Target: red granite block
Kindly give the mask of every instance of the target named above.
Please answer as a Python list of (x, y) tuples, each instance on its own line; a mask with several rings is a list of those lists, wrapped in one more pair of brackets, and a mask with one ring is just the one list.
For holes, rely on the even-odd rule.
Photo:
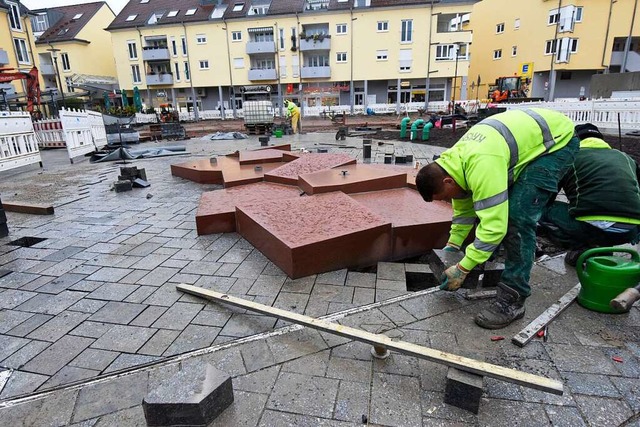
[(349, 195), (355, 200), (369, 209), (392, 223), (393, 229), (393, 260), (400, 260), (420, 255), (434, 248), (441, 248), (446, 244), (449, 234), (452, 216), (452, 208), (447, 202), (424, 202), (418, 192), (408, 188), (375, 192), (354, 194)]
[(265, 181), (291, 185), (297, 185), (299, 176), (305, 174), (336, 167), (356, 163), (357, 160), (345, 154), (308, 153), (306, 154), (301, 154), (299, 158), (288, 163), (272, 171), (265, 174)]
[(282, 166), (283, 162), (278, 162), (276, 163), (266, 163), (258, 165), (251, 164), (247, 165), (238, 165), (234, 168), (225, 168), (223, 172), (224, 187), (227, 188), (264, 181), (264, 173), (273, 170)]
[(178, 164), (171, 165), (171, 171), (172, 175), (203, 184), (223, 184), (223, 171), (226, 169), (236, 169), (239, 165), (238, 160), (230, 157), (217, 157), (215, 163), (211, 163), (209, 158), (190, 161)]
[(305, 193), (310, 195), (335, 191), (341, 191), (345, 193), (355, 193), (384, 190), (396, 188), (406, 187), (407, 183), (406, 173), (388, 169), (378, 168), (363, 164), (353, 164), (306, 174), (300, 175), (298, 185)]
[(296, 187), (262, 182), (228, 189), (222, 189), (203, 193), (200, 200), (196, 215), (196, 226), (198, 235), (202, 235), (226, 232), (232, 232), (236, 230), (236, 221), (235, 210), (238, 203), (249, 205), (253, 203), (299, 197), (301, 191)]
[(412, 189), (417, 190), (416, 186), (415, 181), (416, 176), (420, 169), (416, 169), (410, 165), (404, 166), (395, 165), (391, 164), (370, 164), (370, 166), (382, 169), (389, 170), (406, 173), (407, 177), (407, 186)]
[[(272, 150), (280, 150), (289, 152), (291, 149), (291, 145), (289, 144), (280, 144), (282, 145), (277, 145), (259, 148), (254, 149), (256, 150), (252, 150), (250, 151)], [(239, 158), (240, 156), (241, 151), (238, 150), (225, 156), (230, 157)]]
[(380, 260), (390, 259), (391, 253), (391, 223), (373, 212), (341, 192), (336, 192), (311, 196), (286, 199), (248, 205), (238, 203), (236, 209), (237, 231), (292, 278), (297, 278), (328, 271), (344, 268), (361, 268), (376, 264)]
[(239, 155), (239, 160), (241, 165), (256, 164), (264, 163), (281, 162), (283, 161), (283, 157), (284, 151), (276, 149), (263, 149), (265, 150), (245, 151), (241, 151)]

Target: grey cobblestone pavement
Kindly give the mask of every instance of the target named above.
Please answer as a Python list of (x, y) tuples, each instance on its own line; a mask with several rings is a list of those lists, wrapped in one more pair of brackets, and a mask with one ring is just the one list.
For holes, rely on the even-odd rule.
[[(110, 190), (122, 164), (68, 163), (61, 151), (43, 153), (45, 168), (0, 178), (1, 198), (55, 204), (56, 215), (42, 216), (7, 213), (11, 235), (0, 240), (0, 268), (13, 271), (0, 279), (0, 425), (118, 425), (145, 425), (141, 402), (148, 391), (172, 376), (185, 364), (211, 364), (234, 377), (235, 402), (211, 425), (218, 426), (335, 426), (368, 424), (381, 426), (516, 425), (617, 426), (640, 411), (640, 309), (623, 315), (596, 314), (574, 304), (550, 326), (549, 341), (535, 340), (522, 349), (510, 344), (510, 337), (578, 282), (574, 272), (566, 269), (557, 257), (535, 266), (531, 276), (535, 287), (524, 320), (498, 333), (507, 339), (490, 341), (495, 332), (478, 329), (472, 317), (487, 301), (470, 302), (455, 295), (439, 292), (394, 303), (383, 302), (407, 292), (396, 264), (384, 264), (374, 273), (343, 270), (292, 280), (236, 233), (196, 236), (195, 213), (201, 192), (218, 188), (170, 176), (170, 164), (238, 149), (258, 148), (257, 136), (244, 141), (185, 141), (190, 155), (134, 161), (133, 165), (145, 168), (151, 187), (118, 194)], [(234, 308), (225, 307), (175, 290), (178, 283), (187, 283), (291, 311), (318, 317), (367, 305), (371, 308), (338, 319), (345, 325), (564, 381), (565, 396), (556, 396), (487, 378), (479, 414), (475, 415), (443, 403), (446, 367), (395, 353), (387, 360), (371, 360), (370, 346), (308, 329), (287, 329), (286, 322)], [(294, 149), (324, 147), (362, 159), (359, 139), (348, 138), (340, 148), (331, 134), (307, 134), (271, 140), (293, 144)], [(396, 146), (424, 164), (442, 149), (426, 145), (396, 142)], [(8, 244), (21, 236), (47, 239), (27, 248)], [(381, 163), (389, 145), (374, 146), (374, 161)], [(2, 371), (12, 370), (3, 388)]]

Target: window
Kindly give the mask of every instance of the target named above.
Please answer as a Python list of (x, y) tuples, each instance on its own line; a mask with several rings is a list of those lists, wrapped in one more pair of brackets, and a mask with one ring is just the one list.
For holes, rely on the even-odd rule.
[(242, 33), (239, 31), (233, 31), (232, 34), (232, 40), (235, 41), (241, 41), (242, 39)]
[(412, 41), (412, 20), (402, 20), (401, 31), (401, 42), (407, 43)]
[(336, 33), (339, 34), (346, 34), (347, 32), (347, 24), (337, 24), (336, 27)]
[(517, 56), (517, 46), (512, 46), (512, 52), (511, 56), (513, 57)]
[(75, 92), (75, 87), (73, 86), (73, 82), (71, 77), (65, 77), (65, 81), (67, 88), (67, 92)]
[(496, 25), (496, 34), (500, 34), (504, 32), (504, 23), (500, 23)]
[(380, 61), (384, 61), (388, 60), (388, 51), (386, 50), (378, 50), (376, 53), (376, 60)]
[(546, 40), (545, 51), (545, 55), (549, 55), (555, 53), (556, 51), (557, 40), (548, 40), (547, 42)]
[(284, 30), (285, 29), (281, 28), (279, 30), (279, 48), (280, 50), (284, 50), (285, 49), (284, 34)]
[(199, 62), (199, 66), (201, 70), (209, 69), (209, 61), (207, 60), (200, 60)]
[(43, 32), (47, 30), (48, 28), (48, 22), (47, 15), (37, 15), (31, 19), (33, 30), (35, 32)]
[(129, 60), (134, 60), (138, 59), (137, 53), (137, 49), (136, 42), (134, 41), (129, 41), (127, 42), (128, 46)]
[(454, 51), (455, 46), (451, 44), (441, 45), (436, 46), (436, 54), (435, 59), (436, 61), (449, 60), (454, 60), (455, 50)]
[(494, 50), (493, 54), (493, 58), (494, 60), (501, 59), (502, 55), (502, 50), (500, 49), (496, 50)]
[(60, 30), (57, 34), (59, 36), (61, 36), (65, 34), (69, 31), (69, 28), (64, 28)]
[(10, 7), (9, 16), (10, 26), (12, 30), (22, 31), (22, 26), (19, 8), (18, 4), (14, 3), (5, 3)]
[(181, 40), (182, 52), (183, 56), (186, 56), (187, 54), (187, 41), (185, 37), (183, 36), (181, 36)]
[(548, 25), (558, 24), (560, 18), (560, 14), (557, 9), (550, 11), (548, 18)]
[(570, 52), (572, 53), (576, 53), (578, 49), (578, 39), (571, 39), (570, 44)]
[(339, 63), (343, 63), (347, 62), (347, 53), (345, 52), (338, 52), (336, 56), (336, 62)]
[(168, 12), (167, 17), (174, 17), (178, 15), (179, 11), (180, 10), (171, 10), (173, 11), (169, 11), (169, 14)]
[(186, 60), (184, 63), (184, 70), (185, 80), (188, 81), (190, 80), (190, 71), (189, 64)]
[(268, 11), (268, 5), (262, 5), (260, 6), (252, 6), (248, 13), (248, 15), (265, 15)]
[(560, 76), (560, 80), (571, 80), (572, 76), (572, 72), (570, 71), (561, 71)]
[(130, 22), (135, 20), (136, 19), (138, 15), (136, 14), (132, 15), (129, 15), (126, 19), (127, 22)]
[(380, 32), (387, 32), (389, 28), (388, 21), (378, 21), (377, 24), (377, 31)]
[(518, 30), (520, 27), (520, 19), (518, 18), (516, 18), (514, 22), (514, 30)]
[(72, 19), (72, 20), (76, 20), (80, 19), (83, 15), (83, 13), (79, 13), (75, 15), (74, 15)]
[(412, 63), (412, 50), (410, 49), (400, 49), (399, 54), (399, 71), (402, 72), (409, 72), (411, 71)]
[(307, 66), (310, 67), (328, 67), (329, 65), (329, 60), (328, 56), (320, 55), (315, 55), (311, 56), (307, 56), (306, 58)]
[(139, 65), (132, 65), (131, 68), (132, 71), (133, 83), (141, 83), (141, 78)]
[(24, 39), (14, 39), (15, 52), (18, 58), (18, 62), (21, 64), (30, 64), (30, 60), (26, 42)]
[(275, 69), (275, 61), (272, 59), (264, 59), (260, 60), (256, 60), (252, 69), (267, 70), (271, 70)]
[(171, 41), (171, 46), (172, 54), (174, 57), (177, 56), (177, 44), (175, 38), (172, 38)]
[(64, 71), (70, 71), (70, 69), (71, 69), (69, 60), (68, 53), (62, 53), (61, 55), (62, 67)]
[(178, 62), (174, 63), (174, 70), (175, 68), (174, 76), (176, 81), (180, 81), (180, 67)]
[(239, 69), (245, 68), (244, 67), (244, 58), (234, 58), (233, 60), (233, 64), (234, 68)]
[(578, 6), (575, 10), (575, 16), (574, 14), (575, 20), (575, 22), (582, 22), (583, 8), (582, 6)]
[(149, 0), (140, 0), (140, 4), (145, 4), (149, 2)]
[(207, 43), (207, 39), (206, 35), (202, 34), (198, 34), (200, 35), (196, 35), (196, 43), (199, 44), (205, 44)]
[(232, 10), (235, 12), (239, 12), (243, 10), (244, 6), (244, 4), (242, 3), (235, 3)]
[(193, 9), (188, 9), (185, 13), (186, 16), (191, 16), (195, 14), (197, 10), (197, 8), (191, 8)]

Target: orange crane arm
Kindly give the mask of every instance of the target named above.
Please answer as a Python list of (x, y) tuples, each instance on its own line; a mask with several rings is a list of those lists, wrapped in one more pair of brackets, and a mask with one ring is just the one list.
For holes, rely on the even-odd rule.
[(21, 71), (8, 72), (14, 69), (8, 68), (0, 69), (0, 84), (22, 79), (26, 80), (27, 85), (27, 111), (32, 112), (34, 104), (40, 105), (41, 99), (41, 92), (39, 83), (38, 70), (35, 66), (28, 72), (19, 72)]

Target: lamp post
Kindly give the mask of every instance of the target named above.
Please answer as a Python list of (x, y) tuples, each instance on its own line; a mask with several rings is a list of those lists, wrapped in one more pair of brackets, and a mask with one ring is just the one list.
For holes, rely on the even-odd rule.
[(354, 60), (353, 40), (354, 36), (354, 28), (353, 30), (354, 22), (358, 19), (353, 17), (353, 9), (351, 9), (351, 19), (350, 38), (350, 87), (349, 85), (350, 91), (350, 112), (352, 116), (354, 114), (355, 104), (355, 96), (353, 76)]
[(52, 48), (46, 50), (50, 52), (53, 59), (57, 77), (59, 85), (61, 97), (62, 97), (63, 106), (66, 108), (66, 103), (61, 78), (57, 61), (58, 55), (57, 57), (57, 53), (61, 50), (56, 48), (50, 47)]
[(455, 134), (456, 126), (456, 121), (455, 117), (456, 111), (455, 104), (457, 76), (458, 66), (458, 61), (459, 55), (458, 55), (460, 47), (460, 43), (455, 43), (454, 46), (455, 64), (453, 84), (452, 97), (452, 130)]

